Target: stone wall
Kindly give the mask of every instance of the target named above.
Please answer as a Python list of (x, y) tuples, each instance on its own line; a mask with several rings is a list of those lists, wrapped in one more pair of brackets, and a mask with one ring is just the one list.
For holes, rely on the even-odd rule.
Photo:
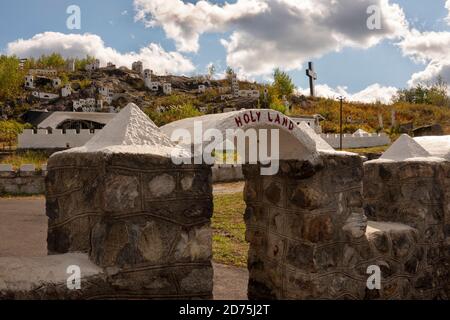
[(351, 216), (362, 216), (361, 204), (362, 158), (356, 155), (322, 155), (322, 164), (314, 167), (307, 162), (291, 161), (281, 163), (281, 171), (275, 176), (260, 176), (258, 166), (244, 166), (244, 173), (246, 180), (244, 195), (247, 206), (245, 214), (247, 229), (246, 237), (250, 244), (248, 268), (250, 275), (248, 291), (249, 299), (289, 299), (364, 298), (367, 277), (361, 273), (359, 266), (367, 257), (367, 247), (361, 239), (364, 235), (364, 231), (357, 232), (354, 240), (343, 228)]
[[(369, 212), (381, 212), (380, 216), (368, 214), (373, 221), (367, 221), (362, 208), (361, 184), (363, 176), (363, 165), (360, 157), (347, 154), (322, 155), (322, 165), (312, 166), (306, 162), (283, 162), (278, 176), (259, 176), (258, 166), (244, 166), (244, 174), (247, 180), (244, 193), (247, 206), (245, 216), (247, 227), (246, 237), (250, 244), (248, 267), (250, 274), (248, 293), (250, 299), (423, 299), (446, 298), (442, 288), (448, 280), (448, 266), (445, 256), (450, 251), (443, 246), (443, 224), (438, 224), (436, 219), (443, 218), (443, 211), (430, 210), (427, 222), (421, 206), (416, 206), (417, 201), (426, 203), (427, 208), (437, 208), (433, 199), (443, 199), (442, 192), (449, 190), (448, 185), (442, 185), (445, 177), (449, 177), (448, 170), (436, 172), (441, 184), (434, 184), (436, 189), (435, 195), (425, 192), (422, 197), (411, 202), (409, 198), (398, 196), (398, 202), (415, 214), (425, 218), (408, 225), (408, 219), (388, 219), (390, 215), (397, 217), (402, 216), (395, 201), (397, 194), (411, 189), (411, 184), (396, 190), (375, 181), (372, 191), (383, 195), (383, 199), (372, 196), (371, 191), (364, 191), (368, 202), (375, 198), (379, 208), (372, 207)], [(378, 266), (381, 272), (381, 288), (370, 290), (367, 286), (370, 266)], [(416, 175), (414, 167), (403, 172), (402, 179)], [(366, 183), (373, 183), (376, 178), (369, 173), (365, 179)], [(392, 182), (399, 186), (399, 177), (392, 173)], [(435, 172), (430, 167), (422, 169), (426, 172)]]
[(44, 183), (46, 172), (46, 168), (38, 170), (32, 165), (25, 165), (14, 171), (11, 165), (0, 164), (0, 194), (17, 195), (28, 195), (45, 194), (45, 183)]
[(366, 215), (373, 221), (388, 221), (408, 226), (413, 231), (410, 235), (400, 234), (396, 236), (379, 234), (374, 240), (380, 250), (387, 253), (391, 250), (393, 257), (388, 263), (389, 270), (398, 274), (398, 279), (408, 284), (409, 288), (409, 297), (416, 299), (428, 299), (438, 297), (448, 299), (450, 291), (450, 162), (444, 161), (411, 161), (389, 162), (371, 161), (364, 164), (364, 203)]
[(217, 164), (212, 167), (212, 173), (213, 183), (240, 181), (244, 180), (244, 177), (242, 171), (242, 165), (238, 164)]
[(53, 156), (49, 161), (46, 183), (47, 189), (47, 214), (49, 218), (48, 249), (50, 254), (63, 254), (69, 252), (83, 252), (88, 254), (92, 262), (108, 271), (105, 279), (101, 281), (102, 298), (115, 297), (150, 298), (212, 298), (211, 234), (210, 221), (213, 207), (212, 198), (211, 170), (209, 166), (174, 166), (171, 159), (148, 155), (89, 153), (61, 153)]

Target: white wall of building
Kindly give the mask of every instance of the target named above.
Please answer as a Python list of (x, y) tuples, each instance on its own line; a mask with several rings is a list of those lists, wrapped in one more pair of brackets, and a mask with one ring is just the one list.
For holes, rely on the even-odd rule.
[[(367, 134), (363, 135), (343, 134), (343, 148), (347, 149), (352, 148), (361, 148), (381, 146), (388, 145), (391, 143), (389, 136), (384, 133), (379, 134)], [(329, 144), (334, 148), (339, 148), (340, 142), (340, 134), (321, 134), (321, 137)]]
[(82, 146), (101, 130), (96, 130), (95, 133), (91, 133), (91, 131), (87, 129), (82, 129), (79, 134), (73, 129), (67, 129), (65, 134), (61, 129), (54, 129), (51, 134), (45, 129), (39, 129), (36, 134), (33, 129), (25, 129), (22, 134), (19, 135), (18, 140), (18, 148), (23, 149), (42, 149), (65, 148), (70, 147), (70, 148)]

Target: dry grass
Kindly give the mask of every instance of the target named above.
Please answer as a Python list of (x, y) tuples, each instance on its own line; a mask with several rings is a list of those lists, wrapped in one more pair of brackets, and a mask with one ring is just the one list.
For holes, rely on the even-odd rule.
[(41, 168), (43, 164), (47, 164), (48, 157), (45, 153), (37, 151), (27, 151), (23, 152), (19, 152), (8, 155), (1, 157), (0, 155), (0, 164), (12, 164), (13, 168), (18, 169), (21, 165), (26, 164), (34, 164), (37, 168)]
[(249, 245), (245, 240), (245, 225), (244, 218), (245, 204), (242, 192), (233, 194), (217, 195), (214, 196), (214, 212), (212, 220), (213, 236), (213, 257), (214, 261), (225, 264), (241, 267), (246, 267), (247, 263), (247, 257)]

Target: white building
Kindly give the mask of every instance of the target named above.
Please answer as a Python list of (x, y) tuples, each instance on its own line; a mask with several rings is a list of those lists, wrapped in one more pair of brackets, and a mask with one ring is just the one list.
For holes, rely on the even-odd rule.
[(98, 59), (96, 59), (93, 63), (86, 65), (86, 71), (94, 71), (99, 69), (100, 67), (100, 60)]
[(61, 86), (62, 82), (63, 81), (59, 78), (53, 78), (52, 80), (52, 84), (54, 88), (59, 88)]
[(61, 96), (63, 97), (67, 97), (71, 95), (72, 93), (72, 86), (71, 88), (70, 84), (66, 84), (62, 89), (61, 87)]
[[(88, 99), (84, 99), (74, 100), (72, 101), (73, 105), (73, 111), (86, 110), (91, 110), (96, 109), (96, 100), (93, 98), (86, 98)], [(91, 112), (93, 111), (88, 111)]]
[(153, 71), (149, 69), (145, 69), (143, 73), (144, 83), (145, 83), (145, 87), (153, 91), (157, 91), (159, 86), (159, 82), (152, 82), (152, 79)]
[(200, 84), (198, 87), (198, 92), (201, 93), (205, 93), (206, 91), (206, 86), (204, 84)]
[(304, 122), (309, 126), (318, 134), (322, 133), (322, 128), (320, 122), (321, 120), (325, 120), (325, 118), (319, 114), (315, 114), (317, 115), (307, 116), (293, 116), (289, 117), (298, 125), (302, 122)]
[(42, 92), (37, 91), (33, 91), (32, 94), (35, 97), (39, 99), (49, 100), (53, 100), (59, 98), (59, 95), (57, 94)]
[(31, 69), (28, 71), (29, 75), (39, 76), (50, 77), (57, 76), (57, 70), (53, 69)]
[(231, 88), (232, 94), (234, 97), (238, 97), (239, 95), (239, 83), (237, 77), (238, 76), (234, 73), (233, 72), (231, 79)]
[(258, 99), (260, 95), (259, 91), (257, 90), (239, 90), (239, 97), (255, 98)]
[(35, 88), (34, 83), (34, 76), (32, 75), (28, 75), (26, 76), (25, 77), (25, 87), (28, 88), (33, 89)]
[(159, 82), (155, 82), (149, 81), (151, 82), (146, 82), (146, 87), (150, 89), (152, 91), (158, 91), (160, 86), (161, 86), (161, 83)]
[(75, 70), (75, 61), (72, 59), (68, 59), (66, 62), (66, 70), (69, 72), (74, 72)]
[(163, 92), (165, 95), (169, 95), (173, 92), (172, 91), (171, 83), (166, 83), (168, 82), (164, 83), (163, 84)]
[(142, 74), (143, 70), (143, 63), (141, 61), (137, 61), (132, 63), (132, 70), (141, 74)]

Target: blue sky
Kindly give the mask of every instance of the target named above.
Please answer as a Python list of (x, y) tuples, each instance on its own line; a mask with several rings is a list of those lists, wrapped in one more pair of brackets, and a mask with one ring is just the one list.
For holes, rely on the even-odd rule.
[[(227, 29), (220, 33), (214, 32), (200, 32), (199, 48), (197, 52), (193, 51), (180, 50), (173, 38), (167, 35), (161, 24), (147, 29), (142, 21), (135, 21), (134, 17), (136, 13), (133, 0), (78, 0), (74, 1), (58, 0), (2, 0), (0, 4), (0, 30), (8, 30), (0, 33), (0, 52), (8, 53), (8, 44), (20, 39), (30, 39), (37, 34), (51, 31), (67, 34), (83, 34), (87, 33), (98, 35), (104, 42), (105, 46), (113, 48), (120, 53), (137, 52), (151, 43), (157, 44), (166, 52), (177, 52), (192, 63), (195, 69), (185, 73), (203, 73), (210, 62), (214, 63), (220, 72), (226, 67), (227, 50), (219, 40), (230, 38), (234, 28)], [(396, 39), (383, 39), (368, 49), (349, 46), (345, 46), (338, 51), (330, 50), (323, 52), (318, 57), (310, 56), (315, 63), (319, 78), (318, 82), (331, 88), (346, 87), (347, 92), (352, 93), (360, 91), (375, 83), (383, 87), (406, 87), (413, 74), (423, 71), (430, 61), (414, 62), (411, 57), (405, 56)], [(395, 0), (388, 3), (400, 5), (410, 26), (420, 32), (436, 31), (449, 32), (449, 26), (444, 20), (448, 13), (444, 6), (445, 0), (426, 1), (422, 0)], [(81, 30), (68, 30), (66, 26), (66, 8), (74, 3), (81, 8)], [(307, 79), (304, 75), (304, 69), (289, 70), (297, 86), (307, 88)], [(258, 80), (266, 79), (267, 76), (255, 74), (251, 77)], [(303, 35), (299, 29), (298, 42), (301, 43)], [(219, 5), (224, 1), (209, 1)], [(237, 1), (229, 0), (230, 4)], [(159, 0), (145, 0), (149, 2)], [(300, 65), (305, 67), (305, 62)]]

